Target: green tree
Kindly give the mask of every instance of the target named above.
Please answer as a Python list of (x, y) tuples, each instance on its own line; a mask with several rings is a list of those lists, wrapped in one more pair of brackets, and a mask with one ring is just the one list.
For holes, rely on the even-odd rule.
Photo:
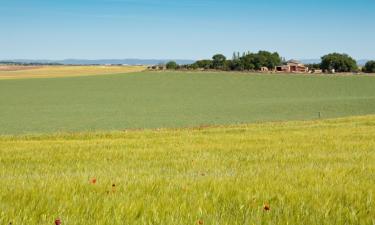
[(171, 61), (166, 64), (166, 68), (169, 70), (173, 70), (177, 69), (178, 65), (175, 61)]
[(241, 58), (241, 62), (243, 66), (243, 69), (246, 70), (254, 70), (255, 68), (256, 55), (252, 53), (246, 53), (248, 54), (244, 54)]
[(217, 54), (212, 57), (213, 61), (212, 60), (213, 68), (216, 69), (221, 70), (225, 68), (226, 61), (226, 57), (224, 55), (220, 54)]
[(330, 71), (334, 69), (337, 72), (354, 72), (358, 70), (358, 67), (356, 62), (353, 58), (346, 54), (332, 53), (322, 57), (322, 61), (321, 65), (321, 69)]
[(193, 70), (197, 70), (199, 67), (196, 63), (192, 63), (194, 64), (191, 64), (188, 68)]
[(197, 63), (198, 68), (204, 69), (208, 69), (212, 68), (212, 60), (200, 60), (195, 63), (196, 65)]
[(251, 53), (249, 52), (244, 54), (240, 59), (244, 70), (259, 70), (263, 67), (266, 67), (271, 70), (282, 63), (282, 59), (281, 58), (277, 52), (273, 53), (266, 51), (260, 51), (257, 53)]
[(241, 71), (244, 70), (240, 55), (240, 53), (238, 52), (234, 52), (233, 55), (232, 60), (228, 61), (227, 62), (227, 66), (229, 70), (237, 71)]
[(370, 73), (375, 73), (375, 61), (368, 61), (364, 67), (363, 70), (363, 72)]

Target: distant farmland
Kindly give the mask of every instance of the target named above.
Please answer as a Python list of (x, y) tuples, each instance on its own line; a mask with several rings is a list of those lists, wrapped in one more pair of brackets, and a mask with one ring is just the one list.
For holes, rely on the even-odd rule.
[[(239, 124), (266, 121), (293, 120), (306, 120), (322, 118), (331, 118), (358, 115), (375, 114), (375, 77), (365, 76), (315, 76), (293, 75), (253, 75), (234, 73), (141, 72), (137, 73), (95, 76), (43, 79), (0, 79), (0, 135), (17, 134), (116, 130), (146, 128), (168, 128)], [(37, 69), (28, 71), (16, 71), (16, 73), (25, 74), (33, 73), (37, 76)], [(45, 75), (54, 73), (45, 71)]]
[(146, 68), (143, 66), (10, 66), (0, 65), (0, 79), (6, 79), (29, 78), (46, 78), (67, 77), (84, 76), (93, 75), (114, 74), (134, 72), (138, 72), (143, 70)]

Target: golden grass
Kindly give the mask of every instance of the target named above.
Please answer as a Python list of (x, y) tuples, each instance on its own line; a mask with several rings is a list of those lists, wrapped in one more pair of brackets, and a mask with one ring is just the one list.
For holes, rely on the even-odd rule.
[(0, 79), (9, 79), (32, 78), (51, 78), (62, 77), (85, 76), (96, 75), (113, 74), (117, 74), (135, 72), (139, 72), (145, 70), (145, 66), (43, 66), (38, 68), (30, 67), (30, 69), (25, 69), (19, 70), (19, 67), (14, 71), (0, 71)]
[(308, 225), (363, 224), (375, 224), (375, 116), (351, 118), (319, 121), (270, 123), (238, 126), (186, 129), (170, 129), (101, 133), (86, 133), (33, 136), (16, 136), (0, 137), (0, 224), (52, 224), (55, 219), (60, 218), (63, 224), (226, 224), (304, 224)]

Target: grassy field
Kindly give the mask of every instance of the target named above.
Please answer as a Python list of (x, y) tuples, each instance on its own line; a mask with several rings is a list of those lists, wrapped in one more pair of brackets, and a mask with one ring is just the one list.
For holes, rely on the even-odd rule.
[[(0, 224), (26, 224), (30, 225), (51, 224), (59, 217), (63, 224), (239, 224), (303, 224), (307, 225), (362, 224), (375, 224), (375, 116), (342, 119), (304, 122), (286, 122), (210, 128), (182, 129), (171, 129), (102, 133), (91, 133), (12, 137), (0, 137)], [(270, 210), (264, 210), (266, 205)]]
[(139, 72), (145, 70), (145, 66), (43, 66), (39, 67), (35, 66), (14, 66), (14, 70), (12, 70), (12, 66), (0, 66), (0, 79), (9, 79), (32, 78), (49, 78), (64, 77), (87, 76), (93, 75), (114, 74), (134, 72)]
[[(96, 76), (44, 79), (22, 79), (0, 80), (0, 135), (88, 131), (105, 131), (142, 128), (179, 127), (190, 127), (210, 125), (225, 125), (249, 123), (262, 121), (303, 120), (317, 119), (320, 113), (321, 118), (332, 118), (356, 115), (375, 114), (375, 77), (367, 76), (315, 76), (293, 75), (253, 75), (237, 73), (202, 73), (142, 72), (137, 73)], [(18, 74), (26, 71), (17, 71)]]

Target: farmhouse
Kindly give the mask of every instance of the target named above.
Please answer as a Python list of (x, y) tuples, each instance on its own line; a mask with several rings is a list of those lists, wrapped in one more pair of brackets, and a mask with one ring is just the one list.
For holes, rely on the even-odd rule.
[(150, 70), (166, 70), (166, 65), (160, 64), (158, 65), (156, 65), (148, 66), (149, 71)]
[(278, 66), (275, 68), (276, 72), (280, 72), (295, 73), (304, 73), (308, 72), (309, 69), (305, 65), (300, 62), (296, 60), (291, 60), (287, 62), (286, 65)]

